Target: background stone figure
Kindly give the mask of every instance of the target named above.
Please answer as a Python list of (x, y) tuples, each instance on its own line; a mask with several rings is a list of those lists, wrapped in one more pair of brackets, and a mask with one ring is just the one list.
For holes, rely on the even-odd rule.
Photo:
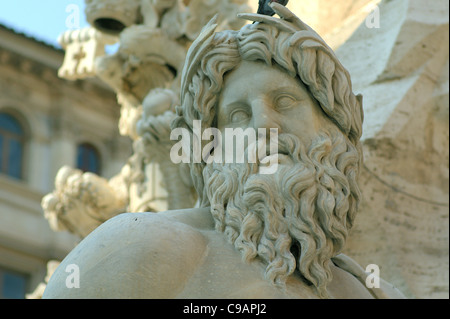
[[(214, 32), (217, 26), (213, 20), (205, 27), (188, 52), (181, 84), (181, 105), (174, 126), (192, 129), (192, 120), (197, 119), (222, 129), (227, 127), (280, 128), (280, 167), (274, 175), (258, 175), (258, 164), (191, 164), (191, 175), (200, 199), (201, 208), (155, 213), (122, 214), (107, 221), (84, 239), (65, 259), (52, 277), (44, 294), (46, 298), (70, 297), (189, 298), (364, 298), (403, 297), (400, 292), (381, 279), (381, 288), (370, 289), (365, 286), (366, 275), (358, 264), (340, 253), (353, 223), (361, 196), (357, 181), (362, 158), (359, 141), (363, 117), (360, 98), (353, 95), (350, 77), (331, 50), (316, 33), (283, 6), (271, 4), (282, 19), (253, 14), (241, 15), (259, 23), (244, 26), (240, 31)], [(64, 286), (64, 266), (73, 263), (79, 264), (81, 281), (80, 289), (70, 290)]]
[[(121, 109), (119, 125), (120, 133), (131, 138), (134, 143), (133, 153), (128, 162), (116, 176), (108, 180), (91, 174), (85, 175), (68, 167), (62, 168), (55, 183), (55, 190), (43, 199), (42, 207), (54, 231), (69, 230), (82, 238), (109, 218), (123, 212), (154, 211), (191, 207), (195, 204), (196, 196), (186, 167), (172, 165), (169, 158), (170, 140), (170, 123), (175, 115), (174, 109), (179, 100), (179, 84), (187, 49), (206, 22), (219, 11), (220, 28), (239, 28), (244, 22), (236, 17), (236, 13), (249, 11), (245, 0), (217, 0), (213, 1), (197, 0), (184, 1), (180, 0), (137, 0), (133, 1), (115, 0), (86, 0), (86, 18), (95, 28), (82, 31), (67, 32), (60, 38), (67, 51), (65, 63), (61, 68), (60, 75), (72, 80), (96, 75), (115, 90)], [(88, 193), (93, 189), (102, 190), (102, 196), (110, 196), (99, 200), (109, 203), (105, 206), (95, 204), (97, 191), (88, 196), (77, 196), (81, 193)], [(116, 53), (105, 55), (104, 45), (114, 43), (114, 37), (120, 44)], [(72, 58), (73, 51), (86, 53), (80, 61)], [(79, 68), (81, 64), (89, 67)]]

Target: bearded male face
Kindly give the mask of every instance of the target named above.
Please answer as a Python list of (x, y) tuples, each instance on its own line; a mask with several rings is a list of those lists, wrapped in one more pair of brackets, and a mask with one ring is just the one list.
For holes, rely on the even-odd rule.
[(356, 176), (359, 159), (358, 152), (341, 132), (327, 119), (316, 102), (298, 79), (288, 76), (276, 66), (268, 66), (260, 62), (243, 61), (236, 69), (226, 76), (218, 107), (217, 127), (222, 130), (229, 127), (278, 129), (279, 166), (275, 174), (259, 174), (259, 163), (233, 164), (212, 163), (206, 165), (203, 171), (204, 184), (218, 231), (224, 232), (228, 239), (242, 254), (245, 261), (249, 262), (259, 257), (266, 265), (265, 275), (268, 280), (282, 286), (289, 275), (297, 271), (306, 282), (314, 285), (321, 296), (326, 297), (326, 285), (332, 280), (329, 265), (331, 258), (339, 253), (343, 247), (356, 210), (355, 197), (359, 197)]
[(319, 36), (286, 8), (273, 5), (281, 19), (257, 15), (245, 14), (245, 18), (259, 22), (245, 26), (239, 31), (214, 32), (214, 22), (210, 22), (190, 48), (183, 73), (181, 89), (182, 104), (172, 127), (184, 127), (191, 131), (193, 120), (200, 120), (202, 128), (216, 127), (222, 132), (228, 128), (278, 130), (278, 165), (275, 174), (260, 174), (260, 163), (191, 163), (191, 175), (200, 200), (200, 206), (210, 206), (218, 231), (223, 232), (232, 244), (239, 250), (246, 261), (261, 261), (265, 266), (265, 278), (282, 287), (292, 274), (297, 275), (315, 288), (319, 296), (327, 297), (327, 286), (331, 280), (330, 259), (340, 253), (355, 217), (361, 195), (357, 183), (362, 157), (360, 142), (363, 116), (361, 97), (353, 95), (350, 77), (335, 55)]

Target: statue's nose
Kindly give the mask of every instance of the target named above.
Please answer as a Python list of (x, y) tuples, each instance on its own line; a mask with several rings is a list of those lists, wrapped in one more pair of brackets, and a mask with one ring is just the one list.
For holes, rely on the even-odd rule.
[(268, 133), (270, 129), (276, 129), (280, 130), (279, 116), (272, 106), (271, 103), (263, 99), (259, 99), (252, 102), (253, 127), (255, 130), (262, 129), (266, 129)]

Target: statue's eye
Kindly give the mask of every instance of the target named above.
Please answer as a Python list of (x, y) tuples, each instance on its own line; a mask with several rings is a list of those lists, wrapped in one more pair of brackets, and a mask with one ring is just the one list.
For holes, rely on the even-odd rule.
[(234, 111), (230, 114), (230, 119), (232, 123), (240, 123), (249, 119), (249, 115), (246, 111), (239, 109)]
[(295, 105), (297, 101), (297, 99), (290, 95), (286, 94), (283, 94), (278, 97), (277, 98), (275, 102), (276, 102), (276, 108), (279, 110), (287, 109)]

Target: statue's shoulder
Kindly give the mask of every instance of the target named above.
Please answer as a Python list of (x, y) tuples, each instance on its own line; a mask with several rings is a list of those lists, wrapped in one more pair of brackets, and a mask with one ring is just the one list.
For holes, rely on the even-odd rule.
[[(171, 298), (175, 296), (201, 263), (206, 250), (207, 243), (205, 238), (200, 231), (182, 220), (183, 212), (167, 212), (167, 214), (161, 213), (127, 213), (121, 214), (107, 221), (98, 227), (78, 244), (63, 261), (51, 278), (43, 298)], [(68, 265), (76, 265), (79, 270), (79, 288), (71, 289), (67, 288), (66, 280), (69, 275), (66, 271)]]
[[(370, 293), (374, 298), (379, 299), (402, 299), (406, 298), (400, 290), (390, 283), (386, 281), (380, 277), (375, 273), (368, 273), (354, 260), (348, 256), (344, 254), (340, 254), (332, 258), (332, 262), (339, 268), (343, 270), (351, 275), (359, 281)], [(371, 284), (369, 285), (367, 284), (367, 280)]]

